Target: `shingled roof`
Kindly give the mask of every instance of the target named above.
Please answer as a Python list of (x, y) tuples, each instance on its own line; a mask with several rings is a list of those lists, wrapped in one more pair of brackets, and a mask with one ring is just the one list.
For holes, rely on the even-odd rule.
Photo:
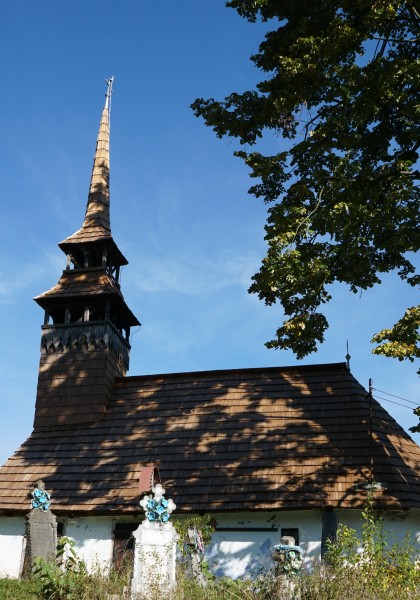
[(113, 278), (102, 268), (92, 268), (80, 270), (64, 270), (58, 284), (33, 299), (41, 304), (42, 300), (51, 296), (67, 298), (76, 296), (79, 297), (108, 294), (122, 296), (119, 286), (115, 282)]
[(105, 105), (102, 112), (97, 139), (85, 216), (82, 227), (69, 237), (58, 244), (65, 253), (72, 254), (76, 248), (82, 244), (87, 248), (99, 242), (106, 242), (110, 252), (121, 266), (129, 263), (114, 242), (111, 231), (110, 213), (110, 97), (112, 90), (113, 77), (107, 80), (108, 88)]
[(126, 377), (117, 379), (107, 412), (101, 422), (75, 427), (38, 428), (0, 470), (0, 510), (10, 514), (29, 510), (28, 496), (34, 482), (41, 478), (52, 495), (54, 513), (137, 514), (140, 496), (139, 479), (144, 465), (158, 465), (163, 483), (181, 511), (218, 511), (304, 509), (332, 506), (336, 508), (361, 508), (366, 497), (365, 484), (370, 481), (372, 457), (374, 478), (388, 487), (376, 495), (378, 505), (391, 509), (420, 508), (420, 449), (384, 409), (373, 400), (372, 439), (370, 443), (370, 419), (367, 393), (342, 363), (325, 365), (217, 371)]
[(95, 152), (85, 217), (82, 227), (74, 234), (59, 244), (65, 246), (74, 243), (97, 241), (99, 239), (107, 238), (111, 237), (110, 213), (110, 200), (109, 181), (110, 171), (109, 148), (109, 110), (107, 104), (103, 110), (100, 123)]

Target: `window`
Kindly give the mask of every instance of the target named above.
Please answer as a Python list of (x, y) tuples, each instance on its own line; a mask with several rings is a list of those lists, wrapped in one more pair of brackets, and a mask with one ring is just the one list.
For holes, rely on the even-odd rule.
[(281, 537), (286, 536), (290, 536), (294, 538), (295, 540), (295, 545), (299, 547), (299, 529), (297, 528), (282, 528), (281, 531)]
[(134, 544), (133, 531), (137, 529), (139, 525), (138, 521), (129, 523), (114, 523), (114, 536), (113, 559), (113, 564), (116, 569), (122, 568), (126, 561), (133, 563), (134, 555)]

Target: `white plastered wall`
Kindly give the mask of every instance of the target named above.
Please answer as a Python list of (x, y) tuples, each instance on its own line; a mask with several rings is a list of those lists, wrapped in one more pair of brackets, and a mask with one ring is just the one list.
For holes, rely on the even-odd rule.
[(0, 578), (19, 578), (21, 569), (24, 551), (25, 533), (25, 517), (0, 517)]
[(75, 544), (74, 549), (78, 557), (84, 561), (89, 571), (93, 571), (99, 568), (103, 571), (107, 569), (112, 561), (113, 544), (112, 533), (113, 519), (108, 517), (87, 517), (83, 518), (68, 519), (65, 525), (64, 535), (74, 540)]
[(305, 561), (308, 562), (320, 553), (322, 525), (319, 511), (289, 511), (291, 512), (219, 514), (215, 515), (218, 526), (212, 537), (212, 541), (206, 552), (206, 558), (212, 571), (219, 576), (225, 575), (234, 579), (248, 575), (253, 576), (263, 569), (272, 565), (271, 555), (274, 545), (280, 543), (281, 529), (299, 529), (299, 543), (304, 552)]
[[(278, 512), (222, 514), (215, 514), (219, 531), (214, 532), (210, 546), (206, 549), (206, 558), (211, 569), (218, 575), (224, 575), (234, 578), (255, 574), (262, 567), (270, 565), (272, 547), (280, 541), (281, 529), (299, 528), (299, 544), (304, 551), (305, 562), (308, 567), (313, 559), (319, 559), (321, 543), (322, 524), (320, 510)], [(105, 569), (111, 564), (113, 548), (112, 530), (114, 518), (106, 517), (100, 518), (85, 517), (66, 520), (64, 535), (75, 540), (75, 550), (78, 556), (85, 561), (90, 571), (98, 567)], [(0, 577), (18, 578), (20, 574), (24, 547), (25, 517), (0, 517)], [(383, 529), (390, 534), (390, 541), (403, 541), (408, 530), (416, 550), (420, 553), (420, 510), (414, 509), (407, 513), (385, 515)], [(338, 521), (355, 529), (360, 538), (362, 524), (361, 511), (337, 510)]]
[[(299, 511), (264, 513), (221, 514), (215, 515), (219, 530), (214, 532), (210, 546), (206, 549), (206, 558), (212, 571), (219, 576), (225, 575), (235, 579), (239, 577), (253, 576), (263, 568), (272, 565), (271, 555), (274, 545), (279, 543), (282, 529), (299, 528), (299, 543), (303, 550), (305, 566), (310, 569), (316, 561), (320, 560), (322, 528), (321, 512), (317, 510), (312, 511)], [(384, 514), (383, 530), (388, 537), (389, 543), (403, 542), (408, 532), (415, 551), (420, 554), (420, 510), (413, 509), (409, 512)], [(357, 536), (361, 537), (363, 519), (359, 510), (337, 510), (336, 513), (340, 522), (356, 530)]]
[[(112, 562), (113, 542), (112, 535), (113, 519), (108, 518), (78, 518), (66, 520), (65, 525), (64, 535), (74, 540), (75, 544), (74, 548), (78, 557), (84, 560), (90, 572), (98, 568), (106, 570)], [(18, 578), (21, 573), (25, 540), (25, 517), (0, 517), (0, 578)]]
[[(388, 512), (383, 515), (383, 521), (382, 530), (389, 544), (404, 542), (407, 536), (415, 551), (420, 552), (420, 509), (412, 509), (408, 512)], [(358, 537), (361, 538), (363, 520), (359, 511), (343, 510), (337, 510), (336, 512), (340, 523), (342, 523), (356, 530)]]

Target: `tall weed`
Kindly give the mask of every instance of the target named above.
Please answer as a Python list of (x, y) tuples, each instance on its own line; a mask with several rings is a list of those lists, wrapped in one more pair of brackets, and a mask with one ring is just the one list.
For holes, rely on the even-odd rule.
[[(372, 495), (370, 493), (363, 515), (362, 535), (360, 540), (354, 530), (344, 525), (339, 526), (337, 538), (334, 543), (329, 544), (326, 560), (315, 562), (312, 569), (292, 578), (282, 575), (277, 575), (273, 569), (268, 569), (257, 578), (234, 580), (226, 578), (209, 577), (205, 588), (194, 579), (188, 577), (181, 567), (178, 573), (176, 586), (165, 595), (166, 600), (418, 600), (420, 596), (420, 570), (415, 560), (414, 548), (408, 537), (401, 543), (393, 543), (392, 538), (383, 531), (383, 521), (374, 511)], [(121, 571), (112, 571), (106, 576), (98, 570), (96, 573), (88, 573), (85, 565), (75, 554), (72, 540), (65, 538), (60, 540), (55, 559), (52, 563), (39, 558), (34, 571), (34, 578), (28, 581), (0, 580), (0, 599), (5, 600), (124, 600), (129, 599), (131, 568), (129, 564)], [(162, 600), (158, 590), (156, 600)]]

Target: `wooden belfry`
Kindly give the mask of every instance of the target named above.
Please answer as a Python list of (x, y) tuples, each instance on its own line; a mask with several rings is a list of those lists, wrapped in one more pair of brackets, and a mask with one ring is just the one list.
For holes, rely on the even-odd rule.
[(130, 327), (140, 324), (126, 304), (120, 290), (119, 279), (120, 267), (129, 263), (114, 242), (111, 232), (109, 173), (110, 111), (113, 77), (107, 80), (106, 100), (102, 113), (94, 158), (85, 218), (81, 228), (58, 245), (67, 257), (66, 267), (56, 286), (34, 299), (46, 311), (42, 329), (41, 354), (34, 426), (72, 425), (99, 421), (104, 415), (115, 377), (125, 375), (129, 366), (129, 339)]

